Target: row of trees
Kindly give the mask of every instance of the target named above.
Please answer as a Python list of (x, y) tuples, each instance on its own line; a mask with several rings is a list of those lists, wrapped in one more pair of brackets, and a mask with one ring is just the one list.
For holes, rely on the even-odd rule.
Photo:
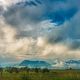
[(32, 68), (24, 67), (20, 68), (12, 67), (8, 67), (6, 68), (0, 68), (0, 72), (2, 73), (4, 71), (11, 73), (16, 72), (14, 73), (24, 72), (22, 71), (31, 72), (38, 72), (36, 73), (40, 72), (44, 72), (43, 73), (51, 71), (49, 69), (45, 68), (44, 69), (38, 68)]

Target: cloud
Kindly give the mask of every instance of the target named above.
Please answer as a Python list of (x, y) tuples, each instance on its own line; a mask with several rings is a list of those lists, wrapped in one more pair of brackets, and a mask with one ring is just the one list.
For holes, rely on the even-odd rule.
[(26, 53), (28, 50), (30, 45), (32, 45), (33, 41), (32, 42), (33, 39), (25, 37), (23, 38), (19, 38), (18, 40), (17, 35), (17, 30), (4, 22), (4, 19), (3, 22), (0, 22), (0, 29), (1, 27), (0, 33), (1, 37), (0, 35), (0, 45), (1, 43), (0, 48), (0, 55), (4, 56), (3, 59), (5, 56), (5, 60), (8, 56), (8, 58), (13, 57), (13, 60), (15, 57), (17, 61), (16, 55), (17, 56), (18, 56), (26, 54)]
[(65, 67), (64, 62), (59, 61), (61, 62), (57, 61), (54, 61), (57, 62), (53, 65), (52, 65), (54, 69), (64, 69), (64, 65)]
[[(26, 2), (19, 2), (19, 3), (14, 1), (16, 3), (12, 4), (14, 3), (10, 0), (9, 0), (9, 4), (7, 0), (3, 0), (1, 3), (2, 8), (0, 8), (0, 45), (0, 52), (1, 58), (0, 56), (1, 62), (5, 60), (6, 61), (19, 61), (25, 59), (42, 59), (50, 62), (53, 64), (54, 61), (57, 60), (57, 64), (55, 65), (56, 67), (60, 65), (61, 66), (63, 66), (64, 61), (70, 59), (79, 59), (80, 57), (80, 26), (80, 20), (79, 18), (80, 14), (80, 10), (79, 3), (78, 5), (79, 0), (72, 0), (74, 1), (66, 0), (54, 0), (51, 2), (50, 0), (46, 0), (46, 3), (45, 0), (38, 2), (36, 2), (37, 0), (32, 1), (35, 2), (37, 4), (36, 6), (32, 4), (33, 5), (22, 5)], [(16, 4), (18, 3), (18, 5)], [(5, 10), (4, 8), (5, 6)], [(58, 62), (59, 61), (61, 62)]]
[[(78, 6), (76, 5), (77, 3), (73, 1), (73, 5), (72, 2), (68, 1), (68, 0), (65, 2), (61, 0), (62, 1), (52, 1), (52, 4), (49, 0), (45, 1), (46, 0), (40, 1), (42, 4), (35, 6), (32, 4), (32, 6), (28, 5), (23, 5), (24, 3), (28, 4), (25, 2), (29, 2), (25, 0), (23, 4), (23, 2), (20, 2), (20, 5), (17, 5), (15, 2), (15, 5), (9, 5), (9, 7), (5, 13), (3, 14), (6, 20), (6, 22), (12, 25), (16, 25), (19, 26), (17, 25), (21, 26), (19, 25), (23, 26), (25, 24), (26, 26), (26, 23), (32, 23), (30, 22), (35, 23), (36, 23), (43, 20), (52, 19), (50, 20), (54, 23), (57, 23), (59, 26), (59, 24), (63, 24), (66, 20), (70, 20), (77, 12), (78, 10)], [(32, 2), (36, 3), (37, 1), (35, 0)]]

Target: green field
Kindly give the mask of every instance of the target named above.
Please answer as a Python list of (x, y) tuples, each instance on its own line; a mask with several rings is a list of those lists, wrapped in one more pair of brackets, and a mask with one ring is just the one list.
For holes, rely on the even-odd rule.
[(25, 70), (27, 69), (23, 69), (19, 71), (15, 69), (11, 70), (6, 70), (0, 71), (0, 80), (80, 80), (80, 70), (51, 70), (43, 69), (45, 70), (36, 69), (32, 70), (34, 69), (28, 70), (29, 69)]

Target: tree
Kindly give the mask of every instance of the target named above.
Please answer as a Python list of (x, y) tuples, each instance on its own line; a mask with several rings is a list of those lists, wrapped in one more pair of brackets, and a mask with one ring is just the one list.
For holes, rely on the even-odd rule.
[(0, 80), (4, 79), (2, 78), (3, 72), (3, 68), (0, 68)]
[(46, 68), (42, 69), (43, 74), (44, 73), (47, 72), (49, 72), (49, 69)]

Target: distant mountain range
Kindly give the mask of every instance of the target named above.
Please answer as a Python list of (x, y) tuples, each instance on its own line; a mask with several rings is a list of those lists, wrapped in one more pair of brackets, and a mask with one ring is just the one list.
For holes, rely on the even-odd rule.
[(69, 60), (65, 62), (67, 63), (65, 64), (80, 64), (80, 60)]
[(30, 68), (51, 68), (51, 64), (48, 63), (44, 61), (35, 61), (26, 60), (22, 61), (19, 65), (20, 66), (24, 66), (22, 67), (26, 66)]
[[(24, 60), (20, 63), (8, 64), (0, 65), (0, 67), (23, 67), (36, 68), (44, 68), (53, 69), (51, 68), (56, 69), (70, 69), (68, 68), (76, 69), (80, 69), (80, 60), (68, 60), (64, 62), (62, 66), (60, 66), (62, 65), (57, 63), (57, 61), (55, 64), (51, 64), (45, 61), (41, 61), (37, 60), (36, 61), (30, 60)], [(55, 66), (56, 64), (57, 66)], [(57, 64), (58, 64), (59, 65), (57, 65)]]
[(65, 62), (65, 63), (66, 68), (70, 68), (68, 67), (75, 69), (80, 69), (80, 60), (69, 60)]

